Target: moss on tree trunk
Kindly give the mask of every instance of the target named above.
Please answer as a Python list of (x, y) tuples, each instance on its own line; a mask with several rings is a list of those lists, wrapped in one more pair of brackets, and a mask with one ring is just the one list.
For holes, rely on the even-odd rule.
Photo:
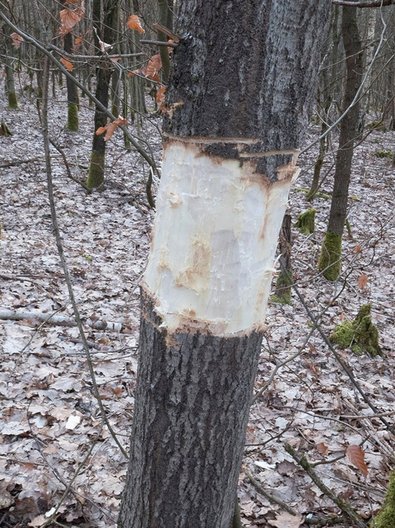
[(309, 235), (313, 233), (315, 229), (315, 219), (316, 209), (310, 208), (299, 215), (299, 216), (295, 225), (303, 235)]
[(318, 264), (318, 269), (323, 272), (324, 277), (328, 280), (333, 281), (337, 279), (340, 273), (341, 269), (342, 238), (341, 235), (328, 231), (325, 235)]
[[(96, 106), (94, 120), (94, 133), (93, 137), (91, 158), (86, 185), (90, 190), (103, 185), (105, 174), (105, 151), (106, 145), (103, 135), (96, 135), (96, 129), (103, 127), (107, 124), (107, 115), (100, 107)], [(96, 30), (95, 35), (95, 46), (100, 51), (100, 45), (98, 39), (99, 34), (104, 42), (109, 43), (113, 42), (115, 38), (114, 29), (116, 24), (118, 3), (116, 0), (105, 0), (104, 3), (99, 0), (93, 1), (93, 19)], [(109, 90), (112, 72), (112, 63), (104, 58), (98, 63), (97, 76), (96, 97), (105, 108), (108, 108)]]
[(104, 180), (105, 153), (92, 150), (91, 155), (89, 169), (86, 185), (90, 189), (98, 188), (103, 184)]
[(67, 127), (69, 131), (73, 132), (77, 132), (79, 128), (78, 107), (79, 106), (75, 103), (69, 103), (68, 106), (68, 112)]
[(395, 527), (395, 472), (391, 472), (390, 478), (386, 495), (384, 502), (383, 507), (376, 517), (373, 520), (371, 524), (371, 528), (391, 528)]
[(371, 319), (371, 304), (361, 305), (361, 307), (354, 321), (345, 321), (337, 326), (330, 336), (330, 340), (338, 345), (342, 348), (350, 347), (353, 352), (358, 354), (367, 353), (373, 357), (383, 354), (379, 345), (379, 336), (378, 331)]
[(341, 271), (341, 242), (347, 215), (348, 197), (355, 138), (358, 134), (359, 110), (360, 104), (358, 100), (353, 102), (361, 83), (363, 70), (362, 46), (358, 29), (356, 9), (345, 5), (342, 10), (342, 37), (346, 58), (346, 80), (342, 108), (346, 113), (340, 125), (339, 146), (336, 156), (336, 164), (331, 206), (327, 231), (323, 245), (319, 264), (319, 268), (327, 279), (333, 281), (337, 279)]

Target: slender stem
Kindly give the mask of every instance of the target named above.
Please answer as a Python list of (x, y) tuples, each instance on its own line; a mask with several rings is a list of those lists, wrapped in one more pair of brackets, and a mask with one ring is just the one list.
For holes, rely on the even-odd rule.
[(115, 442), (124, 456), (128, 458), (127, 453), (120, 443), (108, 420), (106, 412), (101, 399), (95, 373), (92, 359), (74, 293), (67, 262), (65, 256), (58, 223), (55, 203), (50, 152), (50, 142), (48, 132), (48, 92), (49, 70), (49, 60), (47, 57), (44, 62), (43, 77), (43, 95), (41, 117), (46, 167), (48, 194), (50, 205), (52, 226), (56, 241), (56, 245), (63, 270), (66, 283), (76, 322), (85, 351), (93, 388), (92, 392), (97, 401), (103, 420)]

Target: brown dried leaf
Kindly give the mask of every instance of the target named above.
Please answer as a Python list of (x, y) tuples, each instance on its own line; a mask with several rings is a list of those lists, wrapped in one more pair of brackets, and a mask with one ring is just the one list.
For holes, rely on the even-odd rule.
[(141, 71), (139, 70), (132, 70), (134, 71), (129, 71), (127, 75), (129, 76), (127, 77), (133, 77), (137, 75), (141, 75)]
[(85, 39), (81, 36), (77, 36), (74, 38), (73, 49), (74, 51), (79, 49), (81, 46), (84, 40)]
[(359, 244), (358, 244), (354, 247), (353, 252), (354, 254), (358, 254), (362, 252), (362, 246)]
[(12, 45), (16, 48), (20, 48), (21, 43), (24, 41), (23, 37), (18, 34), (19, 33), (14, 32), (10, 34), (10, 37), (12, 41)]
[(159, 111), (162, 111), (163, 106), (164, 108), (165, 102), (166, 86), (162, 85), (161, 85), (157, 91), (155, 96), (156, 102), (158, 105)]
[(160, 82), (159, 73), (162, 67), (162, 63), (161, 59), (160, 54), (156, 54), (150, 58), (146, 66), (142, 71), (143, 75), (144, 75), (148, 78), (157, 82)]
[(365, 477), (368, 475), (368, 467), (365, 461), (365, 452), (360, 446), (356, 445), (349, 445), (346, 451), (346, 455), (349, 460), (354, 466), (358, 468)]
[(73, 71), (74, 67), (73, 63), (69, 60), (65, 58), (62, 57), (60, 60), (60, 61), (65, 67), (69, 72)]
[(105, 132), (104, 142), (111, 138), (116, 129), (120, 126), (128, 124), (127, 123), (127, 119), (126, 119), (121, 116), (120, 116), (112, 122), (106, 125), (107, 126), (100, 127), (96, 130), (95, 134), (99, 136)]
[(142, 26), (139, 17), (136, 15), (130, 15), (127, 22), (127, 27), (132, 30), (134, 30), (140, 33), (145, 33), (145, 31)]
[(363, 273), (359, 276), (358, 281), (358, 287), (362, 290), (364, 290), (366, 287), (368, 283), (368, 276), (364, 273)]
[(60, 11), (60, 15), (61, 25), (59, 31), (59, 33), (62, 37), (71, 32), (72, 28), (79, 22), (80, 22), (84, 15), (84, 10), (82, 7), (74, 10), (68, 9), (67, 8)]
[(106, 132), (107, 128), (107, 126), (104, 126), (100, 127), (96, 130), (95, 135), (98, 136)]
[(316, 448), (319, 453), (324, 456), (327, 456), (329, 451), (329, 449), (327, 445), (323, 442), (319, 442), (321, 443), (316, 444)]

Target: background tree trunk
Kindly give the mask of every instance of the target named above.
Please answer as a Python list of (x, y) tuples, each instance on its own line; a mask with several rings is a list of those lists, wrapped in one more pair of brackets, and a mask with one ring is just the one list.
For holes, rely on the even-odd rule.
[(165, 124), (165, 149), (151, 253), (142, 288), (140, 357), (128, 476), (119, 519), (119, 528), (229, 528), (234, 514), (236, 493), (252, 390), (260, 349), (265, 310), (270, 289), (273, 260), (291, 181), (297, 172), (296, 163), (300, 132), (305, 127), (317, 77), (321, 42), (325, 36), (330, 5), (326, 0), (267, 2), (262, 0), (233, 2), (186, 0), (181, 4), (176, 32), (183, 38), (176, 49), (168, 99), (169, 114)]
[[(115, 39), (114, 30), (116, 27), (118, 4), (118, 0), (93, 0), (93, 23), (95, 30), (95, 42), (96, 50), (100, 50), (100, 45), (98, 37), (106, 44), (113, 44)], [(96, 135), (96, 130), (100, 127), (107, 125), (107, 116), (101, 109), (96, 106), (94, 120), (94, 129), (91, 158), (90, 163), (87, 181), (87, 187), (91, 189), (99, 187), (103, 184), (104, 180), (105, 162), (105, 143), (103, 135)], [(103, 58), (97, 68), (97, 74), (96, 97), (107, 109), (109, 98), (109, 90), (112, 71), (112, 63), (107, 59)], [(100, 51), (99, 54), (104, 55)]]
[[(74, 132), (78, 131), (79, 125), (79, 119), (78, 115), (79, 107), (79, 103), (78, 90), (76, 85), (73, 80), (66, 76), (67, 98), (68, 109), (67, 126), (68, 130)], [(71, 54), (73, 51), (73, 38), (72, 33), (67, 33), (64, 37), (64, 49), (67, 53)]]
[[(343, 119), (340, 126), (339, 147), (337, 152), (333, 191), (328, 226), (321, 252), (319, 263), (319, 268), (327, 280), (337, 280), (341, 270), (341, 255), (342, 237), (347, 214), (348, 192), (351, 175), (351, 166), (354, 148), (354, 143), (358, 129), (360, 103), (356, 102), (347, 113)], [(342, 17), (342, 36), (346, 57), (346, 80), (343, 104), (343, 111), (349, 108), (360, 86), (363, 72), (363, 61), (362, 46), (357, 23), (357, 12), (355, 8), (344, 6)]]

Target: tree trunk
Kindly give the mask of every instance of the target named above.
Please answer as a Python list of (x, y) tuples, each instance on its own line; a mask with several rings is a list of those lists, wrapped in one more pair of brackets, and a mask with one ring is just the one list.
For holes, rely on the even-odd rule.
[[(328, 226), (321, 252), (319, 263), (319, 268), (327, 280), (337, 280), (341, 270), (341, 254), (342, 238), (347, 212), (348, 192), (351, 175), (351, 167), (355, 138), (357, 134), (360, 105), (358, 101), (350, 109), (342, 121), (340, 126), (339, 147), (337, 152), (333, 192)], [(362, 47), (357, 24), (357, 13), (355, 8), (346, 6), (343, 8), (342, 23), (342, 35), (346, 57), (346, 82), (343, 103), (343, 111), (349, 108), (360, 86), (363, 69)]]
[(325, 157), (330, 147), (330, 134), (326, 134), (330, 124), (330, 115), (332, 107), (334, 103), (334, 95), (338, 89), (337, 84), (337, 76), (338, 52), (340, 39), (339, 20), (339, 7), (333, 6), (332, 11), (330, 32), (327, 46), (326, 46), (324, 59), (321, 66), (320, 77), (319, 81), (317, 103), (321, 120), (321, 128), (320, 133), (321, 137), (319, 145), (319, 153), (314, 166), (314, 170), (311, 185), (306, 197), (308, 201), (312, 201), (315, 197), (320, 187), (320, 176)]
[(0, 24), (0, 36), (1, 40), (0, 49), (5, 67), (5, 92), (7, 97), (8, 105), (9, 109), (14, 109), (18, 108), (18, 104), (15, 86), (14, 75), (13, 58), (14, 52), (12, 48), (10, 34), (11, 32), (9, 28), (6, 24)]
[[(101, 109), (96, 106), (94, 120), (94, 131), (90, 164), (87, 181), (87, 187), (91, 189), (99, 187), (103, 184), (104, 180), (105, 162), (105, 143), (103, 135), (96, 135), (96, 130), (100, 127), (107, 125), (107, 116)], [(96, 31), (94, 32), (96, 49), (100, 51), (100, 45), (98, 37), (106, 44), (111, 44), (115, 41), (114, 30), (116, 24), (118, 0), (93, 0), (93, 23)], [(107, 109), (109, 97), (109, 89), (112, 71), (112, 67), (111, 62), (107, 59), (103, 58), (97, 69), (97, 76), (96, 97)]]
[(238, 476), (243, 452), (244, 438), (260, 347), (274, 256), (291, 181), (298, 172), (296, 162), (300, 133), (305, 126), (316, 82), (321, 42), (325, 35), (330, 4), (325, 0), (310, 0), (306, 2), (253, 0), (236, 2), (186, 0), (181, 3), (176, 31), (182, 38), (174, 53), (174, 70), (169, 82), (168, 113), (165, 123), (164, 157), (151, 252), (142, 287), (139, 368), (128, 475), (118, 525), (123, 528), (229, 528), (234, 514)]
[(288, 213), (284, 216), (279, 238), (279, 262), (280, 270), (276, 282), (275, 294), (272, 298), (272, 301), (284, 304), (291, 304), (291, 293), (293, 281), (291, 260), (292, 240), (291, 227), (292, 219), (291, 214)]
[[(78, 90), (76, 85), (73, 80), (66, 76), (67, 98), (68, 109), (67, 126), (68, 131), (77, 132), (79, 128), (79, 119), (78, 115), (79, 107), (79, 103)], [(68, 53), (72, 53), (73, 49), (73, 38), (71, 33), (69, 33), (64, 36), (64, 50)]]

